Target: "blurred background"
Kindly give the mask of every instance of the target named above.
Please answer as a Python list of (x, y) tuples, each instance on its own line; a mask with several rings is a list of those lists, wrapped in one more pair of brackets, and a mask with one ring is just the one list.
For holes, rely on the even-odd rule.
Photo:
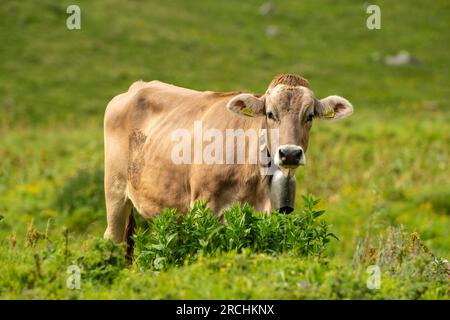
[[(341, 239), (330, 244), (330, 254), (338, 261), (351, 262), (358, 240), (382, 234), (390, 226), (404, 225), (410, 231), (416, 230), (426, 245), (438, 255), (449, 257), (450, 243), (449, 107), (450, 89), (450, 1), (424, 1), (293, 1), (185, 1), (179, 0), (157, 1), (23, 1), (5, 0), (0, 4), (0, 216), (0, 238), (22, 240), (31, 221), (43, 229), (48, 223), (69, 228), (77, 240), (92, 236), (101, 237), (106, 226), (103, 190), (103, 114), (108, 101), (114, 96), (125, 91), (136, 80), (159, 80), (180, 86), (200, 90), (264, 92), (272, 77), (280, 73), (296, 73), (308, 79), (317, 98), (338, 94), (353, 102), (355, 112), (352, 117), (337, 123), (315, 123), (311, 133), (308, 164), (298, 172), (298, 197), (309, 192), (322, 199), (321, 206), (328, 211), (324, 219), (333, 224), (333, 232)], [(381, 29), (369, 30), (366, 25), (368, 4), (377, 4), (381, 10)], [(67, 30), (67, 6), (77, 4), (81, 10), (81, 30)]]

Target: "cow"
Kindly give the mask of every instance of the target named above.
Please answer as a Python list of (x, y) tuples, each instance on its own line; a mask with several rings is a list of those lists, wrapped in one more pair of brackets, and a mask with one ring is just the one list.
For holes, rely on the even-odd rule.
[[(271, 212), (269, 177), (261, 173), (262, 161), (249, 163), (250, 157), (261, 151), (261, 146), (246, 145), (244, 163), (175, 163), (173, 159), (173, 131), (182, 128), (195, 135), (194, 121), (201, 121), (202, 130), (212, 129), (225, 133), (229, 129), (254, 130), (261, 133), (267, 154), (276, 167), (292, 175), (299, 166), (305, 164), (311, 126), (314, 119), (319, 118), (328, 121), (337, 121), (353, 113), (352, 104), (344, 98), (335, 95), (320, 99), (316, 99), (308, 81), (299, 75), (282, 74), (273, 78), (266, 92), (261, 95), (244, 92), (225, 92), (199, 91), (183, 88), (157, 81), (146, 82), (140, 81), (133, 83), (127, 92), (114, 97), (107, 106), (104, 118), (105, 178), (105, 192), (107, 215), (107, 228), (103, 237), (117, 243), (128, 241), (134, 228), (133, 207), (145, 218), (149, 220), (166, 208), (174, 208), (183, 212), (189, 209), (196, 200), (205, 200), (213, 211), (220, 214), (234, 202), (247, 203), (259, 211)], [(269, 141), (272, 130), (278, 132), (278, 141)]]

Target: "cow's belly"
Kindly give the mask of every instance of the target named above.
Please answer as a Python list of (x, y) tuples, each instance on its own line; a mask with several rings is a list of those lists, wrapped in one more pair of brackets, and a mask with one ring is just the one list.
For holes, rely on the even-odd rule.
[(145, 218), (149, 219), (158, 214), (166, 208), (175, 208), (182, 212), (188, 211), (195, 200), (207, 201), (209, 206), (219, 216), (235, 202), (248, 203), (260, 211), (269, 211), (270, 204), (267, 192), (259, 177), (245, 177), (238, 166), (230, 169), (225, 166), (206, 166), (172, 165), (167, 163), (153, 164), (145, 164), (145, 171), (142, 175), (137, 185), (130, 181), (128, 183), (128, 196), (135, 207)]
[(191, 191), (191, 202), (197, 200), (207, 200), (210, 208), (215, 212), (220, 215), (235, 202), (248, 203), (257, 210), (265, 210), (268, 198), (267, 189), (259, 174), (249, 174), (248, 167), (246, 168), (242, 165), (195, 165), (191, 170), (191, 181), (190, 185)]
[(171, 152), (173, 143), (170, 139), (173, 130), (162, 121), (160, 117), (155, 117), (146, 121), (141, 128), (132, 130), (129, 135), (129, 152), (127, 174), (127, 196), (132, 202), (134, 206), (145, 218), (149, 219), (167, 208), (174, 208), (181, 211), (185, 211), (189, 208), (190, 200), (189, 175), (189, 165), (175, 165), (171, 159)]
[(189, 209), (190, 201), (190, 190), (188, 182), (188, 176), (189, 172), (184, 168), (173, 168), (156, 164), (148, 164), (144, 173), (141, 176), (138, 184), (133, 185), (132, 181), (128, 181), (128, 196), (137, 210), (146, 218), (149, 219), (167, 208), (174, 208), (180, 211), (184, 212)]

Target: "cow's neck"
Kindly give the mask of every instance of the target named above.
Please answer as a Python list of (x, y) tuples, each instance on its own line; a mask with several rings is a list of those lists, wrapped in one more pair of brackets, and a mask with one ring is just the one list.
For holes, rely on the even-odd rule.
[[(260, 125), (259, 136), (259, 158), (258, 165), (259, 163), (260, 174), (264, 177), (271, 177), (275, 169), (274, 163), (269, 148), (272, 142), (271, 139), (270, 131), (268, 128), (268, 124), (267, 117), (264, 118)], [(270, 183), (270, 179), (265, 179), (269, 180)]]

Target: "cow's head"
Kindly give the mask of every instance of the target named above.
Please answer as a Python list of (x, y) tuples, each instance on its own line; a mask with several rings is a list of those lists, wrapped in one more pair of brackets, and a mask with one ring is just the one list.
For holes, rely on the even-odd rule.
[(307, 80), (297, 75), (284, 74), (275, 77), (270, 84), (265, 94), (260, 97), (247, 93), (238, 94), (228, 102), (227, 109), (245, 118), (266, 117), (268, 129), (278, 129), (279, 139), (273, 139), (268, 147), (276, 165), (281, 169), (289, 169), (293, 171), (300, 165), (304, 165), (306, 161), (305, 154), (308, 148), (309, 134), (314, 119), (318, 118), (327, 121), (337, 121), (352, 114), (353, 108), (350, 102), (344, 98), (334, 95), (319, 100), (315, 98)]

